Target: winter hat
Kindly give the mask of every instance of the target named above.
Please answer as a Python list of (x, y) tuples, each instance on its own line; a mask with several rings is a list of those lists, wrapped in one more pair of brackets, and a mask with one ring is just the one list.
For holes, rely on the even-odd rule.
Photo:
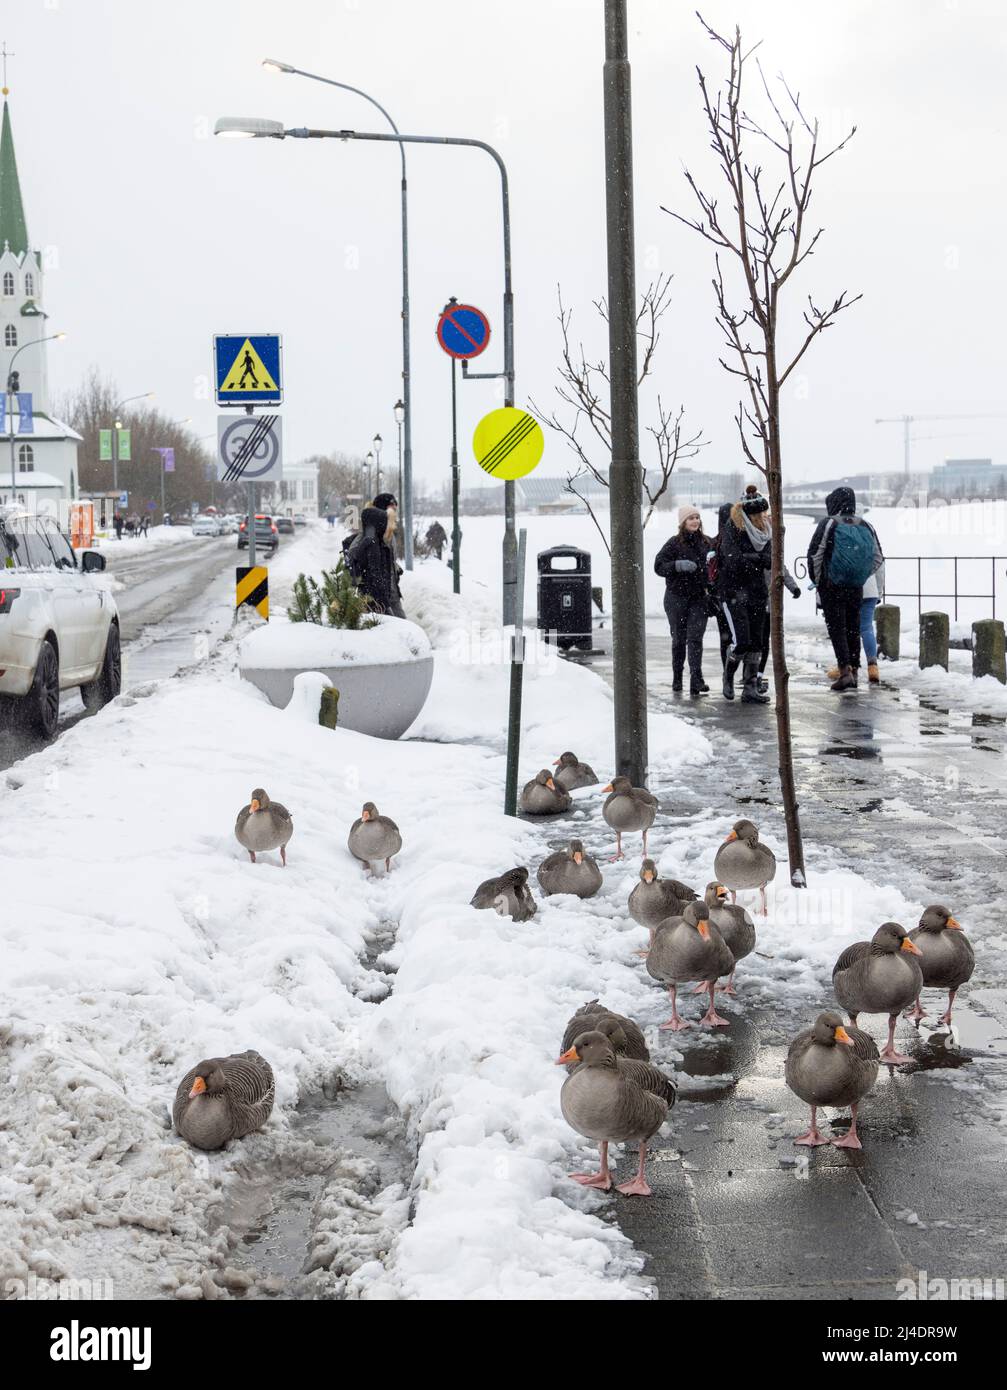
[(678, 508), (678, 522), (680, 529), (691, 516), (700, 517), (699, 509), (693, 505), (689, 504), (685, 504)]
[(377, 495), (374, 499), (372, 505), (377, 508), (384, 510), (391, 506), (398, 507), (398, 503), (394, 494), (388, 492), (384, 492)]
[(854, 515), (856, 510), (856, 502), (854, 490), (846, 486), (839, 486), (831, 491), (826, 498), (826, 508), (828, 516), (843, 515)]
[(759, 492), (755, 485), (748, 485), (741, 500), (742, 508), (746, 515), (752, 516), (769, 510), (768, 502)]

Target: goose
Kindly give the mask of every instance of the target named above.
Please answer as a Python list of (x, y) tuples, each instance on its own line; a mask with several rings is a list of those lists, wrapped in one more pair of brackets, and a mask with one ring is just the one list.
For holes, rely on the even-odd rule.
[(677, 1032), (692, 1025), (681, 1018), (677, 1010), (677, 986), (683, 982), (704, 981), (710, 997), (709, 1009), (699, 1022), (715, 1027), (726, 1027), (730, 1022), (716, 1014), (714, 1003), (715, 984), (718, 978), (733, 972), (734, 960), (719, 931), (709, 920), (709, 910), (705, 903), (691, 902), (685, 908), (682, 916), (671, 918), (659, 926), (646, 960), (646, 968), (651, 977), (668, 987), (672, 1005), (672, 1017), (659, 1027)]
[(284, 806), (271, 800), (263, 788), (257, 788), (252, 792), (249, 804), (239, 811), (235, 824), (235, 835), (241, 845), (248, 851), (251, 861), (256, 862), (256, 853), (279, 849), (282, 865), (286, 867), (286, 846), (293, 833), (292, 817)]
[(735, 823), (729, 835), (717, 851), (714, 862), (714, 871), (718, 881), (731, 890), (732, 903), (736, 901), (736, 891), (757, 887), (760, 891), (761, 915), (767, 916), (766, 884), (774, 879), (777, 868), (776, 857), (768, 847), (760, 842), (758, 829), (751, 820), (741, 819)]
[(390, 871), (392, 858), (402, 847), (401, 835), (398, 827), (392, 819), (379, 813), (375, 804), (369, 801), (363, 805), (361, 815), (352, 825), (348, 838), (348, 847), (351, 853), (369, 869), (372, 862), (384, 860), (386, 872)]
[(918, 998), (923, 982), (919, 959), (923, 953), (898, 923), (888, 922), (879, 928), (870, 942), (863, 941), (855, 943), (842, 952), (834, 967), (832, 976), (836, 997), (855, 1025), (859, 1013), (886, 1013), (890, 1016), (888, 1040), (880, 1055), (880, 1061), (893, 1066), (910, 1062), (910, 1057), (895, 1051), (894, 1034), (898, 1014)]
[(697, 899), (697, 894), (689, 887), (676, 879), (664, 879), (659, 876), (657, 866), (653, 859), (645, 858), (641, 863), (640, 880), (629, 894), (628, 909), (631, 917), (639, 924), (649, 929), (651, 945), (657, 926), (667, 918), (680, 915), (688, 903)]
[(603, 878), (596, 861), (585, 853), (581, 840), (571, 840), (568, 850), (559, 851), (547, 857), (539, 866), (537, 876), (543, 892), (547, 894), (571, 894), (581, 898), (593, 897), (602, 886)]
[(658, 800), (646, 789), (633, 786), (629, 778), (617, 775), (603, 790), (608, 795), (603, 807), (603, 816), (610, 827), (616, 831), (617, 841), (615, 860), (624, 858), (621, 842), (623, 833), (641, 831), (643, 835), (643, 856), (647, 856), (647, 834), (659, 808)]
[(559, 769), (554, 775), (554, 780), (560, 788), (569, 791), (584, 787), (597, 785), (600, 779), (589, 765), (579, 761), (574, 753), (566, 750), (552, 765)]
[[(869, 1035), (852, 1025), (845, 1029), (839, 1013), (828, 1011), (819, 1014), (813, 1026), (797, 1035), (789, 1046), (785, 1066), (785, 1077), (788, 1087), (811, 1108), (810, 1130), (794, 1139), (795, 1145), (816, 1146), (831, 1142), (834, 1146), (860, 1150), (862, 1146), (856, 1128), (858, 1103), (874, 1084), (879, 1068), (879, 1054), (875, 1042)], [(850, 1129), (843, 1138), (830, 1140), (820, 1134), (816, 1125), (816, 1113), (818, 1106), (851, 1106), (852, 1118)]]
[(561, 1051), (567, 1051), (581, 1033), (588, 1031), (599, 1031), (605, 1033), (617, 1055), (626, 1057), (632, 1060), (650, 1061), (650, 1054), (643, 1032), (634, 1021), (609, 1009), (596, 998), (580, 1007), (568, 1022), (563, 1035)]
[(608, 1144), (633, 1141), (639, 1144), (639, 1162), (636, 1177), (616, 1187), (624, 1195), (652, 1195), (645, 1177), (647, 1142), (661, 1127), (675, 1099), (675, 1087), (667, 1077), (649, 1063), (617, 1057), (606, 1034), (594, 1029), (579, 1034), (572, 1046), (557, 1059), (557, 1065), (575, 1065), (563, 1085), (560, 1097), (561, 1110), (567, 1123), (580, 1134), (599, 1143), (601, 1165), (598, 1174), (576, 1173), (569, 1176), (583, 1185), (609, 1190), (613, 1185), (608, 1164)]
[[(951, 1027), (952, 1009), (958, 989), (971, 978), (975, 964), (974, 950), (963, 929), (945, 906), (933, 905), (925, 909), (918, 926), (908, 935), (921, 951), (920, 965), (922, 973), (923, 986), (949, 990), (948, 1008), (940, 1018), (938, 1023)], [(917, 996), (914, 1008), (905, 1015), (918, 1021), (925, 1013)]]
[(272, 1068), (258, 1052), (250, 1050), (240, 1054), (203, 1060), (189, 1071), (178, 1086), (172, 1112), (176, 1130), (193, 1146), (206, 1150), (219, 1149), (230, 1140), (240, 1138), (264, 1126), (272, 1112), (275, 1090)]
[[(720, 932), (734, 959), (735, 964), (753, 951), (756, 943), (756, 931), (754, 922), (749, 914), (743, 907), (727, 903), (727, 889), (714, 880), (706, 886), (704, 900), (710, 911), (710, 920)], [(730, 995), (737, 995), (733, 985), (734, 971), (733, 969), (727, 984), (716, 988)]]
[(558, 786), (547, 769), (543, 769), (523, 787), (520, 798), (520, 810), (526, 814), (533, 815), (546, 815), (559, 813), (570, 808), (572, 801), (568, 791)]
[(519, 923), (528, 920), (536, 914), (537, 909), (535, 900), (528, 886), (528, 868), (519, 865), (480, 884), (471, 900), (471, 906), (480, 909), (494, 909), (499, 916), (508, 916)]

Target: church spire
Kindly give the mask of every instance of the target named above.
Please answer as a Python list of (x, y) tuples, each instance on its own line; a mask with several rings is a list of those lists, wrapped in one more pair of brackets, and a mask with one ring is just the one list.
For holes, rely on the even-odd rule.
[(28, 251), (28, 235), (18, 175), (8, 104), (5, 92), (0, 139), (0, 254), (7, 242), (11, 251), (19, 256)]

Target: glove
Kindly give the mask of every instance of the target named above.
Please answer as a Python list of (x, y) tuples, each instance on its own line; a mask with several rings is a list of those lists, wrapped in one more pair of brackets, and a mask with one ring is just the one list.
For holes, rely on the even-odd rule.
[(783, 577), (783, 583), (793, 597), (799, 597), (801, 592), (800, 587), (790, 574), (786, 572)]
[(681, 573), (693, 573), (697, 571), (698, 567), (697, 563), (688, 559), (681, 559), (675, 561), (674, 567), (676, 572)]

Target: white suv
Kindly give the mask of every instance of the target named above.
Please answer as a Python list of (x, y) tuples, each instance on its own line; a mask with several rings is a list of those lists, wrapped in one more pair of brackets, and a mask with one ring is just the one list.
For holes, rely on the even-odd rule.
[(86, 708), (94, 710), (116, 697), (121, 688), (121, 657), (118, 613), (113, 597), (94, 576), (105, 568), (105, 557), (95, 551), (84, 551), (80, 565), (67, 538), (50, 518), (33, 516), (12, 508), (0, 509), (0, 726), (19, 721), (48, 740), (56, 734), (61, 690), (79, 686)]

